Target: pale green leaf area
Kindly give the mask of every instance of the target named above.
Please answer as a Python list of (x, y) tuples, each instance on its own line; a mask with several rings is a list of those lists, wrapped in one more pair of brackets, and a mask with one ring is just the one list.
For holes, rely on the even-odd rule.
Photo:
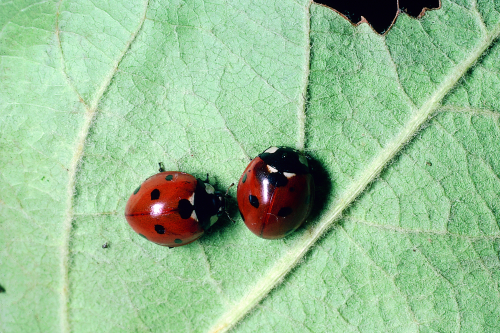
[[(0, 332), (224, 332), (467, 332), (500, 332), (500, 42), (500, 1), (443, 1), (442, 9), (429, 12), (419, 21), (402, 14), (386, 36), (378, 36), (365, 24), (355, 27), (333, 11), (306, 1), (109, 1), (64, 0), (58, 1), (2, 1), (0, 10)], [(221, 191), (238, 180), (249, 160), (272, 144), (301, 148), (314, 159), (317, 190), (315, 210), (307, 223), (291, 236), (275, 241), (260, 239), (247, 230), (235, 207), (236, 188), (230, 190), (229, 210), (237, 223), (223, 219), (198, 241), (172, 250), (150, 243), (133, 232), (122, 216), (130, 193), (163, 162), (166, 168), (209, 178)]]

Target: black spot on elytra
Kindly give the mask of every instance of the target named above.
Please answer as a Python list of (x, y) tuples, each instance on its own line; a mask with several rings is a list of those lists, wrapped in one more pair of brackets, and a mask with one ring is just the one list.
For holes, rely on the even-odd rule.
[(173, 175), (167, 175), (165, 179), (168, 181), (171, 181), (173, 179)]
[(186, 199), (181, 199), (178, 205), (179, 213), (182, 219), (188, 219), (191, 215), (194, 208), (190, 202)]
[(278, 215), (279, 216), (284, 217), (292, 213), (292, 208), (288, 207), (283, 207), (279, 210)]
[(243, 182), (244, 184), (247, 179), (247, 174), (246, 172), (243, 176), (242, 180), (242, 184)]
[(240, 215), (243, 221), (245, 221), (244, 217), (240, 209), (239, 211)]
[(137, 194), (141, 187), (142, 186), (138, 186), (133, 193), (134, 195)]
[(256, 208), (260, 207), (259, 206), (259, 202), (257, 197), (252, 195), (249, 195), (249, 201), (252, 206)]
[(276, 172), (269, 174), (268, 178), (271, 185), (272, 185), (276, 187), (282, 187), (287, 185), (288, 181), (288, 180), (283, 174)]
[(182, 243), (182, 240), (180, 239), (176, 239), (173, 241), (177, 244), (178, 244)]
[(156, 232), (159, 234), (164, 234), (165, 232), (165, 228), (161, 225), (155, 225), (155, 227), (154, 227)]
[(154, 189), (151, 193), (151, 200), (155, 200), (159, 199), (160, 195), (160, 191), (158, 189)]

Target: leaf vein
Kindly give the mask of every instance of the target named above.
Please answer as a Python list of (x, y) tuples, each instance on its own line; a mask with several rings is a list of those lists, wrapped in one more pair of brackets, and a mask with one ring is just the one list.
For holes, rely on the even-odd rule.
[(447, 105), (441, 107), (437, 109), (435, 114), (443, 113), (447, 112), (464, 113), (469, 113), (480, 116), (490, 117), (498, 120), (499, 116), (500, 118), (500, 113), (494, 110), (484, 108), (464, 107), (463, 107)]
[(376, 178), (380, 173), (421, 128), (428, 120), (432, 114), (439, 106), (444, 97), (454, 88), (457, 83), (480, 58), (500, 33), (500, 24), (498, 24), (492, 32), (478, 43), (475, 49), (446, 76), (426, 102), (413, 115), (399, 134), (381, 150), (362, 172), (357, 176), (351, 186), (346, 189), (323, 216), (319, 223), (304, 232), (302, 236), (264, 275), (241, 299), (238, 303), (221, 316), (209, 332), (225, 332), (233, 327), (255, 307), (272, 289), (276, 287), (291, 270), (299, 264), (302, 258), (317, 241), (321, 237), (341, 218), (343, 212)]
[[(382, 267), (377, 264), (374, 260), (365, 250), (347, 231), (343, 226), (340, 226), (340, 229), (342, 229), (347, 237), (364, 257), (371, 262), (371, 264), (379, 270), (392, 282), (392, 284), (402, 298), (404, 299), (407, 306), (407, 310), (411, 317), (413, 322), (418, 322), (416, 318), (415, 314), (409, 303), (408, 299), (408, 295), (405, 295), (397, 284), (395, 280), (395, 276), (390, 274)], [(371, 291), (375, 290), (370, 281)], [(379, 317), (383, 317), (382, 315)]]
[(500, 240), (500, 235), (490, 235), (470, 236), (462, 234), (453, 233), (448, 231), (428, 230), (416, 229), (412, 229), (390, 225), (377, 224), (373, 222), (353, 217), (345, 217), (344, 220), (365, 225), (369, 227), (384, 230), (386, 230), (403, 234), (422, 234), (440, 236), (444, 236), (453, 237), (470, 241), (483, 240), (488, 240), (493, 241)]
[(68, 173), (69, 182), (67, 188), (67, 199), (65, 216), (62, 226), (61, 267), (60, 267), (62, 279), (60, 295), (60, 317), (60, 324), (61, 332), (70, 332), (69, 305), (69, 266), (71, 238), (71, 234), (74, 216), (73, 207), (77, 174), (84, 154), (84, 147), (97, 110), (98, 104), (109, 86), (117, 70), (118, 66), (130, 48), (132, 44), (142, 28), (146, 16), (149, 0), (145, 0), (144, 9), (137, 28), (131, 36), (122, 53), (115, 62), (110, 72), (106, 77), (96, 95), (96, 99), (89, 105), (84, 101), (71, 81), (66, 71), (63, 50), (59, 34), (59, 20), (60, 10), (63, 0), (60, 0), (56, 16), (56, 36), (61, 54), (61, 59), (64, 73), (69, 84), (79, 97), (81, 102), (85, 105), (86, 111), (83, 124), (75, 144), (75, 152), (71, 160)]

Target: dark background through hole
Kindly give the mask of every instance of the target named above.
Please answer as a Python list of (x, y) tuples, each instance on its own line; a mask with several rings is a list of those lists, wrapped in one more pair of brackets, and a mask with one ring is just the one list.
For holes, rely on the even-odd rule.
[(348, 18), (351, 22), (355, 24), (361, 21), (361, 16), (363, 16), (379, 34), (383, 34), (388, 31), (397, 15), (400, 10), (415, 18), (419, 16), (425, 8), (432, 9), (438, 9), (440, 5), (440, 0), (399, 0), (400, 6), (399, 9), (397, 0), (381, 0), (377, 1), (363, 0), (344, 1), (338, 0), (322, 0), (314, 2), (327, 6), (336, 10)]

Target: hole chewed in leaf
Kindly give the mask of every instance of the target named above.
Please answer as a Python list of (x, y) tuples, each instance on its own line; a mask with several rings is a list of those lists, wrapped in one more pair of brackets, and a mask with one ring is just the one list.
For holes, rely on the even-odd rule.
[(415, 18), (421, 18), (427, 10), (439, 9), (442, 6), (440, 0), (419, 0), (415, 1), (409, 0), (382, 0), (378, 1), (360, 0), (349, 1), (333, 0), (320, 0), (315, 2), (320, 5), (326, 6), (339, 13), (356, 26), (362, 23), (367, 23), (378, 33), (382, 35), (388, 32), (396, 20), (400, 12), (405, 12), (409, 15)]

